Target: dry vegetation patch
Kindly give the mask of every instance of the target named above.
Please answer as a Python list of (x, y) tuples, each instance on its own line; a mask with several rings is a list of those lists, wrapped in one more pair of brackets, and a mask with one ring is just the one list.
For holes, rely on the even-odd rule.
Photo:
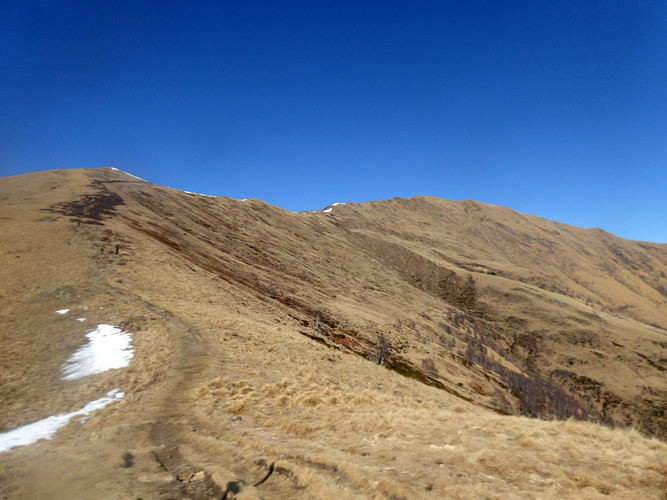
[(373, 367), (354, 366), (359, 378), (352, 376), (343, 382), (299, 371), (292, 378), (256, 385), (248, 380), (228, 380), (216, 378), (198, 390), (194, 397), (194, 405), (210, 421), (230, 421), (223, 436), (242, 435), (236, 442), (242, 453), (259, 453), (268, 461), (281, 459), (303, 489), (302, 496), (317, 498), (320, 485), (312, 476), (325, 476), (322, 463), (347, 479), (343, 483), (359, 493), (395, 498), (594, 498), (598, 495), (613, 498), (659, 498), (664, 471), (655, 467), (667, 460), (667, 444), (654, 440), (647, 440), (635, 431), (615, 430), (583, 422), (548, 422), (517, 417), (502, 417), (438, 395), (419, 393), (423, 400), (393, 389), (390, 371), (382, 380), (387, 386), (381, 389), (369, 387), (364, 377)]

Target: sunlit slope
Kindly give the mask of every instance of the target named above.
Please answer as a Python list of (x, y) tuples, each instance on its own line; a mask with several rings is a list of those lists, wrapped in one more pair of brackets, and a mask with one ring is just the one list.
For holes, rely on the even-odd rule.
[[(427, 198), (335, 206), (331, 211), (293, 214), (261, 202), (199, 196), (160, 187), (111, 169), (44, 173), (1, 180), (2, 279), (1, 432), (50, 416), (76, 410), (118, 387), (126, 397), (65, 426), (54, 439), (0, 454), (0, 493), (10, 498), (200, 498), (244, 496), (248, 498), (593, 498), (659, 498), (664, 487), (667, 446), (629, 429), (613, 430), (590, 423), (552, 422), (505, 415), (566, 416), (632, 424), (645, 433), (664, 435), (664, 341), (660, 273), (664, 265), (664, 247), (622, 241), (605, 234), (568, 227), (580, 240), (556, 237), (552, 254), (498, 237), (498, 232), (534, 235), (555, 224), (495, 207)], [(71, 381), (63, 379), (63, 367), (99, 323), (113, 325), (131, 334), (134, 354), (129, 366)], [(604, 259), (609, 245), (617, 245), (629, 261), (641, 247), (658, 279), (651, 285), (627, 270), (625, 261)], [(630, 284), (641, 297), (646, 285), (646, 303), (632, 307), (610, 300)], [(595, 265), (582, 258), (579, 273), (565, 272), (584, 250)], [(599, 269), (605, 264), (623, 275), (624, 285)], [(597, 274), (621, 285), (605, 296), (606, 283)]]
[[(149, 237), (169, 252), (280, 309), (303, 323), (302, 333), (334, 347), (374, 360), (381, 342), (392, 344), (390, 368), (502, 412), (544, 416), (583, 417), (638, 426), (647, 432), (663, 435), (667, 385), (662, 375), (667, 357), (665, 331), (665, 246), (622, 240), (600, 231), (579, 229), (472, 202), (450, 202), (429, 198), (334, 206), (328, 211), (294, 214), (259, 202), (204, 197), (143, 184), (133, 179), (103, 184), (106, 190), (125, 201), (117, 210), (132, 232)], [(476, 303), (465, 303), (465, 285), (470, 276), (475, 280)]]
[(397, 199), (374, 203), (341, 205), (334, 207), (331, 214), (355, 231), (371, 234), (384, 239), (394, 236), (403, 243), (420, 250), (431, 259), (472, 271), (491, 272), (515, 280), (528, 282), (541, 288), (577, 298), (600, 307), (663, 328), (667, 327), (667, 245), (625, 240), (598, 229), (587, 230), (515, 212), (507, 208), (466, 201), (455, 202), (429, 197), (419, 197), (412, 199)]
[[(517, 213), (505, 208), (485, 205), (470, 201), (452, 202), (429, 197), (364, 204), (338, 205), (330, 213), (340, 226), (364, 237), (369, 243), (387, 254), (389, 248), (385, 242), (397, 243), (440, 267), (464, 275), (469, 272), (478, 282), (478, 299), (476, 317), (487, 321), (506, 341), (500, 348), (512, 351), (524, 360), (530, 373), (548, 378), (583, 398), (605, 418), (637, 425), (664, 437), (667, 387), (663, 374), (667, 368), (667, 246), (624, 240), (600, 230), (586, 230)], [(419, 276), (414, 281), (417, 287), (438, 294), (432, 285)], [(638, 421), (631, 408), (640, 408)]]

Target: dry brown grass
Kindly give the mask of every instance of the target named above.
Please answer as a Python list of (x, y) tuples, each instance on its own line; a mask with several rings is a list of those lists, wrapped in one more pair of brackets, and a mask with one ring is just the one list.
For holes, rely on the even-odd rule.
[[(327, 376), (319, 370), (296, 369), (291, 377), (267, 383), (247, 378), (242, 380), (217, 377), (198, 389), (192, 403), (209, 421), (226, 421), (231, 416), (242, 416), (237, 428), (243, 436), (236, 441), (238, 448), (249, 453), (260, 453), (266, 460), (281, 459), (303, 490), (302, 497), (324, 498), (332, 493), (315, 479), (334, 475), (354, 491), (368, 497), (397, 498), (659, 498), (664, 472), (654, 466), (667, 462), (667, 445), (657, 440), (648, 440), (635, 431), (614, 429), (583, 422), (552, 422), (498, 415), (455, 400), (428, 388), (415, 387), (405, 393), (393, 374), (374, 365), (345, 358), (349, 376), (343, 379)], [(229, 425), (221, 435), (227, 439), (237, 431)], [(269, 365), (275, 360), (264, 355), (258, 362)], [(387, 385), (378, 389), (378, 380)]]
[[(664, 300), (649, 288), (644, 268), (629, 274), (619, 255), (660, 268), (667, 262), (661, 250), (523, 216), (499, 208), (426, 199), (346, 206), (333, 216), (290, 214), (258, 202), (204, 199), (125, 178), (122, 173), (103, 171), (56, 173), (5, 183), (0, 253), (6, 265), (0, 266), (2, 326), (0, 430), (78, 407), (117, 385), (128, 393), (127, 398), (92, 416), (88, 423), (70, 423), (55, 440), (0, 455), (0, 494), (10, 498), (209, 498), (234, 485), (237, 498), (494, 498), (498, 499), (665, 498), (667, 445), (633, 430), (572, 421), (557, 422), (499, 415), (479, 405), (493, 406), (503, 396), (507, 410), (517, 411), (519, 403), (490, 371), (464, 358), (471, 339), (487, 339), (482, 349), (492, 361), (517, 374), (531, 364), (544, 374), (565, 369), (594, 381), (623, 400), (609, 415), (648, 425), (641, 404), (659, 404), (667, 383), (655, 365), (664, 353), (664, 331), (646, 324), (665, 325)], [(60, 365), (82, 341), (87, 324), (120, 323), (133, 334), (136, 355), (129, 367), (68, 385), (59, 380)], [(481, 300), (479, 315), (465, 314), (434, 294), (437, 282), (421, 289), (396, 267), (397, 258), (418, 270), (441, 268), (476, 277)], [(126, 201), (101, 224), (75, 224), (67, 217), (41, 209), (95, 191), (90, 180), (95, 178)], [(381, 335), (391, 344), (391, 353), (471, 402), (374, 364), (372, 348)], [(355, 234), (405, 247), (385, 257), (380, 250), (367, 254)], [(101, 240), (123, 243), (120, 255), (98, 252)], [(136, 458), (132, 468), (120, 467), (120, 457), (129, 452)], [(52, 311), (71, 306), (71, 318), (56, 317)], [(602, 273), (601, 265), (616, 265), (613, 276)], [(492, 319), (503, 328), (488, 330)], [(85, 326), (71, 319), (87, 316)], [(629, 304), (630, 316), (617, 308)]]

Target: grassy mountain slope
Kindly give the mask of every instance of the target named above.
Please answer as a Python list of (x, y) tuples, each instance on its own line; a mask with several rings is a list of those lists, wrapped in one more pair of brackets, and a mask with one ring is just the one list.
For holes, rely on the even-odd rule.
[[(260, 202), (207, 197), (163, 188), (111, 169), (47, 172), (3, 179), (0, 183), (1, 271), (0, 432), (75, 409), (119, 386), (128, 396), (91, 415), (89, 422), (72, 421), (52, 440), (0, 454), (0, 493), (10, 498), (206, 498), (227, 493), (227, 498), (598, 498), (659, 498), (664, 485), (667, 445), (648, 436), (665, 437), (667, 334), (667, 252), (665, 246), (623, 240), (598, 230), (584, 230), (477, 203), (422, 198), (333, 206), (330, 211), (294, 214)], [(135, 355), (130, 366), (72, 382), (62, 381), (60, 367), (85, 339), (85, 333), (99, 323), (114, 324), (133, 334)], [(589, 422), (550, 421), (553, 417), (587, 419), (615, 425), (616, 430)]]

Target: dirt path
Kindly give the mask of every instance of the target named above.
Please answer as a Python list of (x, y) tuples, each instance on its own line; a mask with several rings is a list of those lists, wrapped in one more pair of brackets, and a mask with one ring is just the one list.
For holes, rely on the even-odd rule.
[(212, 372), (216, 366), (214, 354), (216, 347), (209, 344), (204, 336), (192, 325), (184, 322), (168, 311), (116, 287), (98, 277), (91, 280), (92, 284), (105, 292), (118, 296), (127, 301), (151, 312), (173, 327), (180, 334), (177, 340), (176, 357), (168, 379), (158, 393), (160, 400), (151, 406), (149, 418), (148, 436), (154, 447), (151, 454), (160, 469), (173, 477), (174, 481), (165, 481), (163, 477), (153, 488), (168, 497), (173, 496), (193, 498), (220, 498), (224, 494), (208, 474), (204, 474), (184, 458), (179, 449), (187, 437), (187, 433), (196, 432), (198, 423), (189, 408), (192, 392), (210, 378)]
[(184, 458), (180, 449), (190, 433), (200, 425), (189, 408), (192, 391), (203, 384), (218, 366), (215, 346), (210, 345), (196, 327), (181, 320), (172, 313), (133, 294), (109, 284), (100, 272), (84, 284), (94, 287), (105, 296), (112, 296), (132, 306), (133, 311), (142, 311), (158, 319), (154, 323), (168, 324), (174, 346), (170, 359), (164, 359), (164, 365), (169, 367), (164, 378), (135, 402), (116, 407), (115, 417), (111, 406), (93, 417), (100, 418), (99, 423), (90, 422), (84, 435), (77, 427), (63, 428), (53, 441), (43, 442), (0, 455), (0, 500), (52, 498), (56, 499), (141, 498), (145, 500), (186, 498), (197, 499), (222, 498), (224, 493), (207, 474)]

